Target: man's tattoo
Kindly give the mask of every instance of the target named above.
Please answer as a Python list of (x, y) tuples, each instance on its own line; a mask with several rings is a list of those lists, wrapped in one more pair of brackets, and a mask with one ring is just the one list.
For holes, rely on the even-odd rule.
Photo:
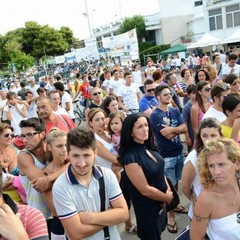
[(198, 222), (202, 222), (204, 220), (209, 219), (209, 217), (202, 217), (198, 215), (195, 214), (195, 211), (194, 214), (195, 218), (196, 216), (196, 221)]

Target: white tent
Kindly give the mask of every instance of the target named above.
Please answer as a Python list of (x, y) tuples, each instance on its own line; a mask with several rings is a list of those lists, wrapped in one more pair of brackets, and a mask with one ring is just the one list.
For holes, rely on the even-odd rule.
[(222, 44), (226, 44), (229, 43), (240, 42), (240, 28), (239, 28), (235, 30), (236, 31), (224, 40), (220, 43)]
[(205, 33), (198, 41), (188, 46), (187, 45), (187, 49), (189, 49), (203, 47), (214, 45), (215, 45), (219, 44), (221, 40), (215, 37), (208, 33)]

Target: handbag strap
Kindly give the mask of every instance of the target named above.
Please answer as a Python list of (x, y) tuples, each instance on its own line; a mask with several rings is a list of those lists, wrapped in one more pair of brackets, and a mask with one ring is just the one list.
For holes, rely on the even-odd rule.
[[(99, 180), (99, 192), (101, 203), (101, 212), (105, 211), (105, 202), (106, 198), (105, 193), (105, 185), (104, 181), (103, 174), (102, 170), (100, 166), (96, 166), (101, 173), (103, 175), (99, 178), (98, 182)], [(103, 228), (104, 234), (104, 239), (106, 240), (110, 239), (110, 236), (108, 226), (107, 226)]]

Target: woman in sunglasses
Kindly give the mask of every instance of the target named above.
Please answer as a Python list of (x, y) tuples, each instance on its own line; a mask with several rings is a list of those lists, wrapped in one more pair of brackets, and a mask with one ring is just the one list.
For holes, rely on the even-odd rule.
[(25, 201), (25, 192), (22, 186), (19, 175), (19, 170), (17, 164), (17, 157), (19, 150), (14, 147), (12, 143), (14, 138), (13, 129), (11, 126), (5, 123), (0, 123), (0, 164), (2, 168), (4, 176), (3, 181), (3, 189), (14, 201), (19, 202), (21, 203)]
[(192, 106), (191, 113), (191, 120), (194, 136), (196, 140), (197, 133), (202, 119), (204, 114), (209, 108), (211, 105), (210, 101), (209, 100), (211, 96), (210, 91), (211, 93), (211, 86), (209, 82), (207, 81), (201, 81), (203, 82), (199, 82), (196, 86), (196, 103)]
[(11, 126), (5, 123), (1, 123), (0, 126), (0, 162), (4, 172), (17, 176), (19, 175), (19, 171), (17, 165), (17, 157), (18, 151), (13, 147), (12, 143), (14, 138), (13, 129)]

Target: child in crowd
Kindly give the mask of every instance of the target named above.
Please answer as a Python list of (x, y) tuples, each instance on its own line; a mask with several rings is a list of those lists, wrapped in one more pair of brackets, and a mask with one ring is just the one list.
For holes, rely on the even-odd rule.
[[(125, 114), (123, 112), (119, 111), (113, 111), (115, 112), (111, 112), (109, 116), (108, 131), (111, 137), (112, 142), (114, 145), (114, 150), (117, 151), (113, 154), (118, 154), (118, 150), (119, 148), (121, 131), (123, 122), (125, 118)], [(120, 165), (113, 164), (112, 166), (112, 170), (116, 175), (118, 180), (120, 181), (121, 175), (121, 170), (122, 166), (119, 164)]]
[(111, 139), (114, 144), (114, 149), (118, 152), (120, 142), (120, 138), (122, 126), (123, 122), (125, 118), (125, 114), (123, 112), (119, 111), (115, 111), (111, 113), (110, 114), (109, 116), (108, 131), (111, 137)]

